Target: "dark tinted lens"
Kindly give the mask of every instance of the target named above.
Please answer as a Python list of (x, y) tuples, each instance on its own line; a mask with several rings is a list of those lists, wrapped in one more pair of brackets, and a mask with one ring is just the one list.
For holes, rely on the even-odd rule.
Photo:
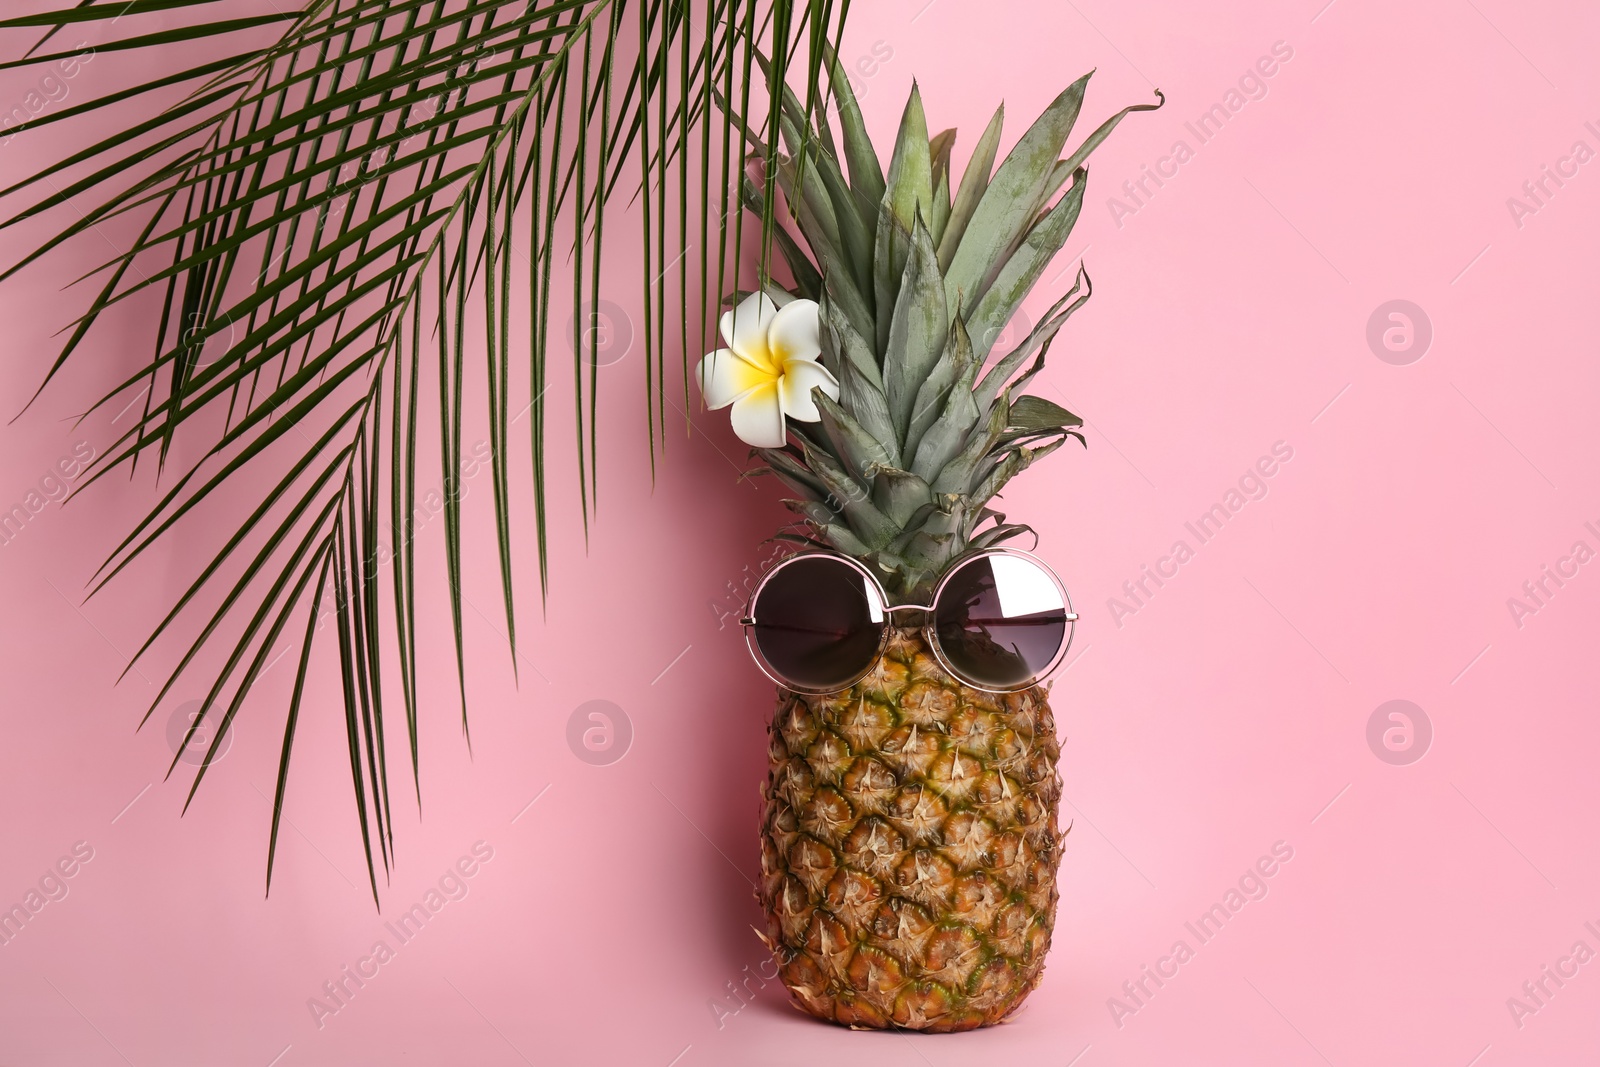
[(753, 608), (752, 637), (769, 668), (795, 688), (821, 692), (839, 691), (849, 686), (869, 668), (877, 654), (884, 626), (883, 612), (864, 575), (843, 562), (824, 556), (798, 558), (775, 573), (762, 589)]
[(1009, 554), (975, 558), (958, 569), (944, 587), (935, 606), (934, 621), (942, 653), (951, 666), (968, 681), (983, 688), (1006, 690), (1022, 687), (1034, 680), (1052, 663), (1066, 639), (1068, 623), (1062, 594), (1050, 575), (1026, 558)]

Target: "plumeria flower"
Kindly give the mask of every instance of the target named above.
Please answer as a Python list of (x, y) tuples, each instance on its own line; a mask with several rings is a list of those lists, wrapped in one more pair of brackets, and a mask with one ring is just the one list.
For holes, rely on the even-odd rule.
[(754, 293), (720, 318), (720, 332), (728, 347), (711, 352), (698, 364), (697, 375), (706, 404), (713, 410), (732, 405), (731, 420), (734, 431), (744, 442), (756, 447), (779, 448), (785, 444), (785, 416), (809, 423), (821, 419), (811, 393), (816, 386), (833, 399), (839, 398), (839, 385), (834, 375), (817, 361), (821, 351), (818, 303), (808, 299), (795, 299), (779, 310), (766, 293)]

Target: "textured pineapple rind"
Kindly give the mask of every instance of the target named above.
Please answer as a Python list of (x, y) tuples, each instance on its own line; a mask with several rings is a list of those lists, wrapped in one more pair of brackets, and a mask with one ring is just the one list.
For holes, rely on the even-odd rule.
[(763, 789), (761, 902), (767, 917), (767, 940), (796, 1006), (815, 1017), (853, 1027), (956, 1031), (998, 1023), (1019, 1006), (1040, 979), (1054, 924), (1062, 834), (1058, 832), (1059, 747), (1044, 687), (994, 695), (963, 686), (938, 665), (916, 631), (895, 631), (876, 670), (846, 692), (821, 698), (779, 689), (770, 735), (770, 771)]

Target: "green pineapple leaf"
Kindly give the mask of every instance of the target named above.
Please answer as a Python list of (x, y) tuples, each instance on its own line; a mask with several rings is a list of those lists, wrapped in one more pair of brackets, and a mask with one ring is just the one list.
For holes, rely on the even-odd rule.
[(1007, 419), (1007, 430), (1042, 431), (1081, 427), (1083, 423), (1080, 417), (1047, 399), (1030, 395), (1023, 395), (1010, 404)]
[(885, 391), (897, 438), (904, 450), (916, 402), (917, 392), (943, 355), (950, 323), (945, 304), (943, 281), (929, 234), (919, 214), (913, 221), (909, 255), (906, 259), (883, 350)]
[(957, 129), (951, 126), (929, 137), (929, 151), (932, 183), (936, 185), (941, 175), (948, 175), (951, 165), (951, 156), (957, 136)]
[(903, 113), (890, 165), (881, 207), (876, 219), (874, 266), (876, 313), (876, 347), (881, 357), (887, 351), (891, 323), (894, 319), (914, 223), (929, 218), (933, 191), (927, 129), (919, 89), (914, 85)]
[(1034, 221), (1038, 205), (1079, 112), (1090, 75), (1086, 74), (1062, 92), (1019, 140), (986, 187), (951, 261), (946, 282), (948, 304), (969, 314), (983, 296), (989, 280)]
[(911, 469), (925, 479), (933, 480), (958, 453), (972, 428), (982, 416), (972, 392), (972, 383), (978, 369), (977, 363), (969, 363), (963, 373), (950, 390), (944, 410), (923, 435), (918, 445)]
[(1070, 316), (1087, 301), (1093, 289), (1086, 270), (1081, 266), (1073, 285), (1045, 314), (1029, 334), (1013, 351), (994, 363), (978, 384), (974, 397), (979, 409), (987, 411), (1020, 365), (1029, 355), (1046, 349)]
[(939, 243), (938, 254), (941, 269), (947, 271), (975, 210), (987, 187), (992, 174), (1004, 120), (1004, 104), (997, 109), (977, 143), (973, 154), (963, 174), (952, 205), (949, 219)]
[(903, 452), (908, 455), (916, 455), (925, 432), (938, 420), (945, 410), (947, 397), (959, 378), (966, 378), (970, 390), (970, 373), (977, 363), (970, 338), (962, 318), (958, 315), (954, 318), (947, 336), (944, 353), (918, 387), (913, 409), (906, 433)]
[(1072, 185), (1056, 204), (1027, 234), (1019, 247), (1001, 266), (992, 283), (970, 313), (970, 328), (975, 339), (974, 348), (976, 358), (981, 362), (988, 356), (993, 342), (1065, 243), (1080, 214), (1086, 182), (1086, 171), (1080, 168)]
[(880, 466), (872, 471), (872, 502), (900, 528), (907, 526), (919, 508), (933, 504), (931, 487), (922, 478), (911, 472), (892, 467)]
[(863, 223), (875, 230), (880, 206), (885, 194), (885, 179), (877, 152), (866, 131), (864, 120), (847, 75), (832, 46), (824, 42), (823, 48), (830, 74), (830, 89), (837, 103), (841, 137), (850, 176), (850, 184), (856, 195)]
[(829, 455), (804, 440), (802, 446), (805, 464), (820, 480), (826, 491), (824, 502), (845, 517), (850, 528), (862, 541), (874, 548), (881, 548), (891, 541), (900, 528), (870, 498), (867, 486), (853, 477)]
[(816, 386), (811, 392), (819, 410), (820, 422), (835, 455), (847, 461), (849, 468), (856, 477), (864, 481), (869, 479), (871, 470), (882, 467), (892, 467), (895, 461), (883, 444), (851, 416), (847, 411)]

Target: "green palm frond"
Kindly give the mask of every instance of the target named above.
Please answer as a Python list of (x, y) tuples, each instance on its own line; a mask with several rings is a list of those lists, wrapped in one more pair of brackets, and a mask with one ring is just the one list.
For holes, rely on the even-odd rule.
[[(540, 587), (547, 588), (546, 530), (558, 507), (545, 494), (551, 343), (571, 343), (581, 511), (586, 528), (598, 489), (594, 320), (575, 312), (571, 338), (550, 317), (558, 284), (579, 309), (596, 306), (608, 204), (637, 197), (644, 221), (645, 339), (650, 440), (664, 439), (668, 349), (688, 354), (691, 319), (706, 329), (687, 256), (697, 244), (699, 292), (719, 292), (745, 241), (767, 246), (773, 234), (744, 235), (737, 186), (753, 146), (745, 130), (766, 123), (765, 147), (778, 144), (777, 92), (793, 64), (809, 111), (818, 99), (824, 57), (845, 21), (849, 0), (300, 0), (291, 10), (264, 13), (222, 0), (65, 0), (57, 11), (0, 19), (0, 29), (40, 35), (14, 68), (62, 61), (66, 30), (109, 37), (95, 51), (158, 54), (180, 70), (13, 126), (12, 134), (105, 112), (125, 125), (1, 190), (0, 231), (42, 214), (56, 221), (47, 240), (0, 272), (2, 281), (77, 238), (110, 225), (138, 233), (131, 246), (77, 280), (91, 294), (39, 389), (43, 389), (108, 314), (131, 300), (159, 301), (161, 315), (149, 360), (90, 409), (143, 399), (139, 421), (104, 452), (84, 486), (149, 458), (167, 488), (94, 575), (91, 596), (226, 484), (255, 486), (237, 529), (203, 566), (133, 659), (185, 624), (189, 644), (151, 706), (152, 713), (186, 671), (207, 670), (211, 683), (189, 738), (207, 721), (220, 739), (294, 619), (307, 620), (284, 733), (268, 853), (267, 887), (321, 602), (331, 596), (356, 806), (374, 898), (394, 853), (384, 714), (399, 698), (419, 804), (415, 517), (419, 446), (439, 445), (446, 558), (463, 732), (467, 731), (460, 492), (465, 396), (483, 386), (505, 629), (516, 669), (509, 461), (514, 449), (531, 448)], [(740, 133), (712, 123), (714, 100), (737, 101)], [(389, 588), (380, 587), (377, 563), (383, 534), (394, 547)], [(200, 445), (199, 460), (178, 465), (173, 445), (180, 432)], [(527, 399), (512, 399), (513, 360), (528, 360)], [(513, 286), (527, 285), (528, 321), (512, 321)], [(437, 366), (437, 434), (418, 400), (433, 389)], [(218, 751), (214, 742), (190, 787), (190, 801)], [(753, 64), (758, 48), (772, 57), (772, 82)], [(512, 429), (526, 411), (531, 433), (513, 445)], [(676, 293), (665, 279), (681, 259)]]

